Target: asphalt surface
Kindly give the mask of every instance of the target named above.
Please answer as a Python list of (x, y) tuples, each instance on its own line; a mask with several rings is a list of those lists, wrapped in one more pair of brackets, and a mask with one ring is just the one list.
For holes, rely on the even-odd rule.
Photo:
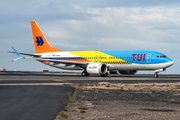
[(108, 82), (115, 83), (113, 82), (122, 83), (129, 83), (144, 82), (148, 82), (146, 83), (153, 82), (180, 82), (180, 75), (168, 75), (160, 74), (158, 78), (154, 78), (153, 75), (154, 74), (145, 74), (127, 75), (119, 75), (121, 74), (115, 75), (113, 74), (108, 77), (92, 76), (86, 77), (82, 77), (80, 73), (52, 73), (46, 72), (48, 73), (38, 72), (20, 72), (16, 71), (18, 72), (0, 72), (0, 84), (5, 84), (24, 83), (87, 83), (104, 82)]
[[(92, 76), (86, 77), (82, 77), (80, 73), (60, 73), (38, 72), (25, 72), (19, 71), (13, 72), (15, 71), (6, 72), (0, 71), (0, 120), (32, 120), (36, 119), (41, 120), (50, 120), (54, 118), (63, 108), (67, 98), (68, 98), (68, 92), (73, 92), (74, 88), (67, 86), (60, 86), (57, 84), (64, 83), (92, 83), (101, 82), (122, 83), (151, 82), (180, 82), (180, 75), (161, 75), (160, 74), (158, 78), (154, 78), (152, 74), (138, 75), (140, 74), (132, 75), (111, 75), (108, 77)], [(32, 85), (33, 82), (36, 85)], [(43, 84), (46, 83), (46, 85)]]
[(47, 86), (49, 85), (43, 86), (40, 85), (36, 86), (22, 86), (15, 85), (17, 86), (0, 86), (0, 120), (52, 120), (64, 107), (65, 103), (68, 98), (68, 92), (73, 92), (74, 90), (75, 89), (69, 86)]

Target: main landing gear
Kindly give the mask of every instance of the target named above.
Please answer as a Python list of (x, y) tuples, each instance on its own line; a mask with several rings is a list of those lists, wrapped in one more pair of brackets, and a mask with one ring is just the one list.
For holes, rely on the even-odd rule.
[(84, 71), (80, 74), (84, 77), (84, 76), (88, 76), (90, 75), (86, 72), (88, 71)]
[(155, 73), (154, 76), (154, 78), (158, 78), (158, 73)]
[(107, 77), (108, 76), (108, 72), (106, 72), (106, 73), (101, 75), (101, 77)]
[[(88, 72), (87, 71), (83, 71), (81, 74), (83, 77), (88, 76), (89, 76)], [(101, 75), (101, 77), (107, 77), (108, 76), (108, 72), (106, 72), (106, 73)]]

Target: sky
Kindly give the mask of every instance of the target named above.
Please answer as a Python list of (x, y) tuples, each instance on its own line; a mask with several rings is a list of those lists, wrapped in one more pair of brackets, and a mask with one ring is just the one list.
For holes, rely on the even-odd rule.
[[(15, 54), (7, 53), (7, 51), (12, 51), (11, 45), (19, 52), (30, 53), (35, 53), (30, 21), (36, 21), (51, 45), (56, 48), (65, 51), (105, 50), (151, 50), (160, 52), (165, 54), (170, 58), (174, 60), (175, 64), (166, 70), (163, 74), (179, 74), (180, 58), (179, 52), (180, 50), (180, 1), (178, 0), (104, 0), (30, 0), (26, 1), (22, 0), (0, 0), (0, 49), (0, 70), (4, 67), (8, 70), (42, 71), (43, 70), (62, 71), (62, 70), (45, 65), (37, 61), (24, 59), (14, 62), (10, 62), (17, 57)], [(149, 71), (145, 73), (154, 73)]]

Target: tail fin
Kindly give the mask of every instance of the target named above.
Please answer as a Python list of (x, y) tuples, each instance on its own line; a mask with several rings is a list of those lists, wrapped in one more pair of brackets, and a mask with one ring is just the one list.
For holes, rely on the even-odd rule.
[(53, 52), (62, 52), (62, 51), (52, 47), (48, 42), (43, 34), (35, 21), (31, 21), (31, 24), (33, 36), (35, 48), (36, 53), (40, 53)]

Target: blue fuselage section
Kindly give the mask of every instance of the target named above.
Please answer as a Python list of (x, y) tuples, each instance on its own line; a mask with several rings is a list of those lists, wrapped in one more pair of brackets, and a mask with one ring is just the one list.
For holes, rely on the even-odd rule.
[(138, 50), (125, 50), (121, 51), (100, 51), (106, 54), (108, 54), (115, 57), (126, 61), (131, 63), (140, 64), (158, 64), (168, 62), (173, 62), (173, 60), (172, 60), (165, 55), (165, 54), (158, 52), (154, 51)]

